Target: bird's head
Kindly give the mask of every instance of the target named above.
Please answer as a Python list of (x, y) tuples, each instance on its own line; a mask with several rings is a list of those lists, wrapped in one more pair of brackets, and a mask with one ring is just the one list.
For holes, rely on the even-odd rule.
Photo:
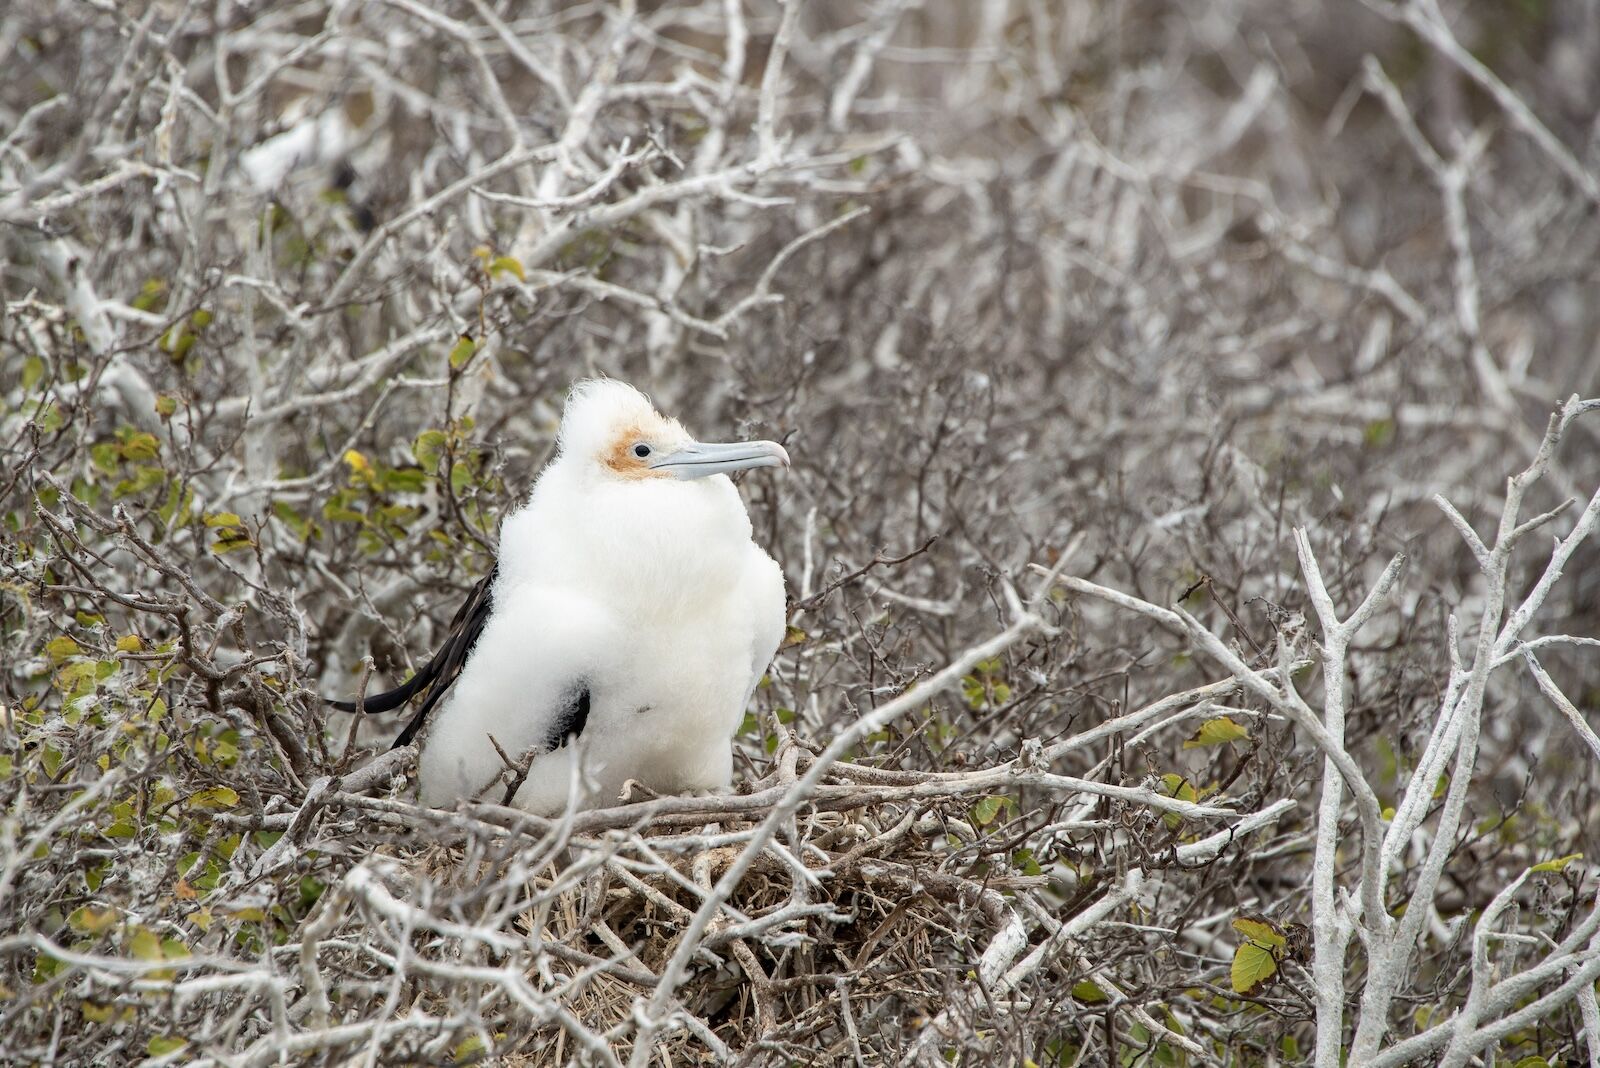
[(559, 433), (559, 450), (562, 461), (582, 465), (590, 477), (623, 482), (649, 482), (659, 480), (690, 480), (755, 468), (789, 466), (789, 458), (783, 446), (771, 441), (708, 443), (696, 441), (678, 421), (659, 414), (645, 395), (623, 382), (607, 379), (594, 379), (577, 383), (569, 394)]

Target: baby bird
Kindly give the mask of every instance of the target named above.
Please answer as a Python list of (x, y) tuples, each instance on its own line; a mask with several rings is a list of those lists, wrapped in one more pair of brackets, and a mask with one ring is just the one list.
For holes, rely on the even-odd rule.
[[(785, 588), (781, 568), (752, 539), (752, 523), (728, 473), (790, 464), (785, 448), (771, 441), (699, 443), (675, 420), (660, 415), (642, 393), (619, 381), (602, 379), (576, 383), (566, 401), (555, 458), (543, 469), (527, 501), (502, 522), (498, 562), (457, 613), (444, 647), (405, 685), (359, 702), (365, 712), (391, 711), (425, 690), (422, 706), (394, 744), (403, 746), (421, 730), (420, 795), (425, 804), (447, 807), (462, 799), (504, 800), (508, 758), (526, 773), (511, 803), (542, 815), (614, 803), (630, 779), (659, 794), (712, 792), (729, 788), (732, 772), (731, 736), (785, 631)], [(335, 707), (355, 712), (355, 702), (336, 702)]]

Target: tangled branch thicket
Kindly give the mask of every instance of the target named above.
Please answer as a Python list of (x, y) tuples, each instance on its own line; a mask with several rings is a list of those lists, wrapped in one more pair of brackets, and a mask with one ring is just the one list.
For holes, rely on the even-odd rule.
[[(0, 14), (0, 518), (0, 1059), (20, 1063), (897, 1063), (1458, 1065), (1530, 1057), (1600, 1065), (1600, 738), (1600, 403), (1600, 21), (1591, 2), (1094, 3), (1089, 0), (823, 0), (78, 3), (18, 0)], [(786, 439), (795, 469), (744, 484), (758, 533), (789, 576), (792, 628), (738, 738), (735, 794), (649, 799), (547, 822), (485, 801), (439, 812), (412, 800), (410, 748), (375, 758), (393, 727), (331, 714), (320, 698), (405, 676), (491, 561), (497, 522), (548, 457), (565, 386), (593, 372), (629, 378), (700, 431)]]

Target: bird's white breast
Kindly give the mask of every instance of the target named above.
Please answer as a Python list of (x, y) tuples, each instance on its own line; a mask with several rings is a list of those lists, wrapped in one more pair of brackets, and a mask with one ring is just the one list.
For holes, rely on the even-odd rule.
[(578, 745), (537, 758), (517, 804), (549, 813), (565, 807), (576, 755), (599, 788), (592, 803), (609, 803), (630, 777), (662, 793), (726, 788), (731, 778), (730, 736), (740, 723), (752, 686), (781, 640), (784, 622), (783, 578), (776, 564), (752, 542), (749, 519), (733, 485), (724, 477), (628, 486), (578, 484), (556, 465), (546, 470), (527, 505), (507, 518), (502, 528), (500, 566), (491, 619), (428, 737), (422, 760), (423, 800), (442, 805), (472, 794), (495, 777), (503, 765), (486, 738), (489, 732), (513, 755), (538, 744), (547, 729), (551, 706), (579, 679), (592, 691), (592, 708)]

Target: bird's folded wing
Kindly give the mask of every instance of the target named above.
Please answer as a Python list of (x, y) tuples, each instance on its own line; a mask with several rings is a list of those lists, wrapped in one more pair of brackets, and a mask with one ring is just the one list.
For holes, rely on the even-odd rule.
[(395, 748), (409, 744), (461, 671), (488, 619), (492, 608), (492, 587), (498, 572), (497, 564), (475, 586), (451, 622), (445, 642), (432, 658), (407, 681), (392, 690), (369, 696), (358, 702), (329, 701), (333, 708), (347, 712), (383, 713), (397, 709), (426, 687), (426, 695), (421, 706), (393, 744)]

